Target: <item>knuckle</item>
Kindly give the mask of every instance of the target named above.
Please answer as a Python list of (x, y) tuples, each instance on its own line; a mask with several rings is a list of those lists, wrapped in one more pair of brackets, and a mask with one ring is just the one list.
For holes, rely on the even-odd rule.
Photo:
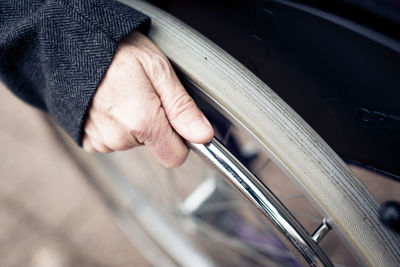
[(127, 149), (131, 147), (128, 145), (127, 139), (126, 141), (125, 138), (122, 134), (118, 134), (113, 137), (106, 140), (104, 145), (112, 151), (121, 151)]
[(105, 153), (104, 154), (112, 152), (108, 149), (106, 148), (108, 147), (102, 147), (104, 146), (101, 147), (97, 150), (101, 153)]
[(147, 144), (145, 143), (151, 142), (152, 138), (152, 132), (148, 129), (145, 127), (134, 127), (129, 130), (129, 134), (130, 136), (138, 141), (138, 143), (142, 143)]
[(170, 115), (169, 113), (171, 119), (175, 119), (182, 115), (184, 113), (192, 109), (196, 106), (195, 103), (191, 97), (187, 94), (182, 94), (182, 95), (178, 97), (173, 101), (168, 109), (170, 111)]
[(96, 152), (94, 148), (91, 144), (89, 137), (86, 135), (85, 135), (82, 146), (83, 150), (87, 152), (92, 153)]
[(104, 143), (100, 141), (96, 141), (92, 139), (92, 144), (95, 151), (95, 152), (102, 153), (108, 153), (109, 151), (109, 150)]
[(128, 129), (128, 133), (130, 137), (135, 139), (140, 143), (145, 143), (152, 139), (152, 133), (149, 128), (148, 126), (147, 128), (148, 123), (146, 118), (142, 117), (131, 124), (131, 125)]
[(123, 141), (120, 139), (115, 138), (115, 139), (108, 140), (105, 142), (105, 146), (106, 146), (112, 151), (116, 151), (125, 150), (126, 148)]
[(143, 62), (145, 67), (153, 73), (157, 75), (165, 75), (171, 73), (171, 68), (168, 59), (163, 55), (159, 53), (149, 50), (145, 50), (147, 51), (143, 51), (139, 57), (140, 61)]
[(151, 61), (152, 62), (157, 65), (163, 68), (164, 68), (169, 65), (168, 62), (168, 60), (161, 54), (152, 51), (148, 53), (149, 57)]
[(134, 123), (133, 126), (129, 130), (130, 136), (135, 138), (140, 143), (148, 144), (152, 144), (158, 141), (161, 136), (162, 138), (162, 122), (163, 110), (160, 104), (148, 107), (149, 112), (148, 112)]
[(189, 151), (188, 149), (179, 151), (179, 153), (174, 153), (173, 156), (168, 157), (168, 158), (164, 163), (163, 165), (168, 168), (175, 168), (181, 166), (185, 161), (188, 155)]
[(146, 113), (150, 114), (154, 114), (158, 112), (160, 107), (162, 106), (161, 103), (161, 101), (159, 97), (156, 93), (153, 92), (146, 95)]
[(126, 141), (125, 140), (126, 138), (123, 131), (120, 127), (116, 127), (114, 128), (106, 130), (108, 131), (103, 132), (103, 136), (104, 144), (105, 148), (109, 150), (114, 151), (124, 150)]
[(174, 158), (172, 158), (167, 162), (164, 164), (165, 167), (170, 168), (176, 168), (182, 165), (184, 162), (186, 158), (186, 156), (182, 157), (184, 156), (178, 156)]
[(83, 147), (83, 149), (87, 152), (91, 153), (95, 153), (97, 151), (92, 147)]

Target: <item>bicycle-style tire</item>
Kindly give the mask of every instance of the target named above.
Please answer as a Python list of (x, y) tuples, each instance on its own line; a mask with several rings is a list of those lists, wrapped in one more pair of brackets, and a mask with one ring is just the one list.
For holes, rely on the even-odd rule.
[(274, 161), (294, 179), (331, 220), (330, 224), (340, 231), (366, 265), (373, 266), (398, 266), (400, 262), (399, 238), (382, 226), (378, 219), (377, 211), (378, 205), (366, 188), (341, 159), (307, 123), (264, 83), (228, 54), (200, 34), (169, 14), (145, 2), (133, 0), (123, 0), (122, 2), (152, 17), (152, 25), (148, 36), (182, 72), (202, 88), (205, 94), (215, 102), (232, 118), (262, 144)]
[[(336, 153), (318, 136), (313, 129), (264, 83), (232, 57), (200, 34), (172, 16), (148, 3), (136, 0), (119, 0), (122, 2), (152, 17), (152, 25), (148, 36), (165, 54), (182, 73), (197, 85), (202, 94), (206, 96), (207, 101), (217, 106), (232, 121), (256, 140), (279, 167), (287, 173), (303, 190), (329, 220), (329, 224), (342, 235), (365, 266), (400, 266), (400, 237), (389, 231), (379, 222), (377, 213), (378, 205), (370, 193)], [(99, 164), (83, 153), (75, 149), (74, 156), (96, 181), (92, 181), (96, 188), (105, 194), (119, 217), (127, 218), (126, 209), (136, 210), (138, 200), (125, 184), (116, 182), (119, 178), (107, 176), (103, 171), (107, 171), (103, 163)], [(182, 258), (178, 250), (172, 261), (160, 256), (153, 264), (167, 266), (177, 262), (181, 265), (190, 266), (191, 260), (205, 263), (204, 266), (209, 266), (207, 257), (191, 255)], [(160, 249), (151, 248), (158, 253), (172, 253), (170, 243), (157, 239), (157, 234), (150, 233), (151, 239), (144, 238), (147, 247), (151, 246), (150, 242), (155, 242)], [(132, 228), (138, 227), (132, 222), (122, 223), (127, 233), (138, 232)], [(154, 224), (149, 231), (155, 230), (161, 224)], [(134, 215), (138, 219), (147, 212), (140, 211), (141, 215)], [(145, 221), (142, 226), (149, 227)]]

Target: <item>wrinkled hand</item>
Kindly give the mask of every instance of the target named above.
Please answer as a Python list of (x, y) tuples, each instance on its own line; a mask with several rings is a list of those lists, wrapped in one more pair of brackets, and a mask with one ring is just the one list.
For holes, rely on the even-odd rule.
[(206, 143), (212, 139), (214, 132), (210, 124), (180, 83), (168, 60), (156, 46), (146, 37), (138, 32), (134, 32), (121, 42), (112, 62), (95, 95), (88, 114), (88, 118), (84, 129), (83, 148), (90, 152), (101, 152), (106, 153), (118, 150), (125, 150), (143, 144), (149, 147), (158, 160), (166, 167), (176, 167), (183, 163), (188, 153), (188, 149), (182, 140), (180, 136), (193, 143)]

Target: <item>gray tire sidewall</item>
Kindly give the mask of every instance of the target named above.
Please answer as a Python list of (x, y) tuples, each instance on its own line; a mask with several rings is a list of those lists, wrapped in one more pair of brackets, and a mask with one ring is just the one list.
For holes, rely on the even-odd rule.
[(206, 94), (216, 101), (228, 113), (245, 128), (263, 145), (274, 160), (278, 164), (295, 180), (329, 218), (329, 222), (338, 229), (366, 265), (375, 266), (396, 266), (400, 265), (399, 238), (387, 230), (379, 223), (377, 215), (377, 204), (366, 188), (329, 146), (281, 99), (264, 83), (228, 54), (201, 35), (177, 19), (145, 2), (134, 0), (123, 0), (122, 2), (152, 17), (152, 26), (148, 36), (169, 58), (178, 68), (205, 90)]

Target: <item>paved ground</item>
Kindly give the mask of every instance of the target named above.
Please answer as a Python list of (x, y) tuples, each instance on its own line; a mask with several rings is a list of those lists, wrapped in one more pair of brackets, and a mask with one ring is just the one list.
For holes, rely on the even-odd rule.
[(23, 103), (6, 90), (4, 86), (0, 85), (0, 249), (0, 267), (28, 266), (37, 267), (98, 266), (150, 266), (124, 236), (117, 227), (107, 209), (96, 194), (92, 190), (74, 164), (53, 139), (39, 112)]

